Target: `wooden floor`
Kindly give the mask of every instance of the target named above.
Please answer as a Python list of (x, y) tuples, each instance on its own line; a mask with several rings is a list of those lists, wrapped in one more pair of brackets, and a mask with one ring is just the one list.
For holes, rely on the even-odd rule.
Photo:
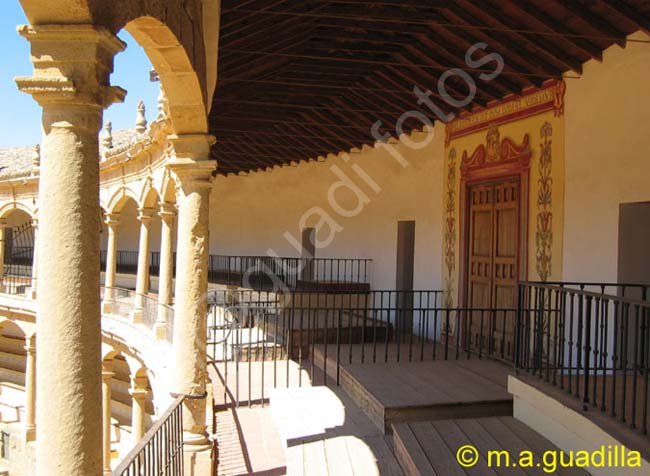
[[(553, 444), (524, 424), (512, 417), (491, 417), (487, 418), (398, 423), (393, 426), (393, 435), (396, 455), (406, 474), (416, 476), (499, 476), (503, 475), (522, 476), (541, 476), (551, 474), (562, 476), (582, 476), (590, 474), (580, 468), (564, 468), (558, 467), (550, 473), (544, 470), (553, 468), (544, 466), (542, 455), (547, 451), (559, 451)], [(510, 455), (510, 462), (516, 464), (521, 451), (530, 450), (534, 456), (534, 467), (497, 465), (494, 458), (488, 467), (487, 455), (489, 451), (506, 450)], [(457, 463), (456, 454), (458, 449), (465, 445), (471, 445), (477, 449), (480, 456), (477, 465), (464, 469)]]
[(381, 432), (339, 387), (329, 387), (320, 386), (307, 388), (278, 389), (273, 391), (271, 397), (271, 407), (275, 423), (286, 449), (287, 467), (287, 475), (323, 476), (373, 475), (399, 476), (403, 474), (393, 452), (392, 439)]
[(396, 357), (404, 350), (391, 343), (381, 351), (388, 356), (386, 364), (380, 360), (373, 364), (372, 358), (374, 345), (367, 343), (364, 347), (365, 363), (361, 363), (362, 345), (344, 346), (337, 355), (336, 347), (328, 346), (328, 353), (325, 357), (325, 346), (315, 347), (314, 358), (316, 366), (326, 370), (328, 376), (339, 383), (358, 405), (378, 427), (389, 433), (391, 423), (408, 420), (433, 420), (443, 418), (472, 418), (497, 415), (512, 416), (512, 397), (507, 391), (507, 378), (512, 368), (500, 362), (484, 359), (467, 359), (463, 354), (459, 354), (459, 360), (455, 360), (455, 350), (450, 349), (448, 355), (452, 360), (444, 360), (445, 347), (438, 344), (437, 348), (424, 346), (428, 359), (408, 362), (408, 357), (398, 362)]

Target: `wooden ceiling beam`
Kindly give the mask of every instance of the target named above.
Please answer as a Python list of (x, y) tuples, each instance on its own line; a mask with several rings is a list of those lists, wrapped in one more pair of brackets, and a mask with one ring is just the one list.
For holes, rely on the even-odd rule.
[[(574, 71), (580, 75), (582, 72), (582, 63), (569, 55), (552, 43), (546, 38), (537, 37), (534, 41), (526, 35), (516, 30), (525, 30), (518, 22), (508, 16), (501, 10), (496, 10), (486, 3), (482, 3), (479, 7), (469, 0), (457, 0), (457, 6), (462, 8), (476, 19), (481, 19), (487, 24), (500, 28), (508, 29), (507, 35), (512, 42), (519, 42), (527, 47), (529, 52), (529, 56), (534, 57), (535, 54), (545, 56), (548, 61), (560, 64), (566, 68)], [(492, 36), (497, 36), (496, 33)]]
[(592, 29), (608, 37), (621, 47), (625, 47), (626, 41), (626, 35), (621, 31), (616, 28), (610, 23), (592, 12), (589, 7), (589, 2), (583, 5), (570, 1), (566, 1), (550, 0), (564, 8), (570, 16), (574, 14), (575, 18), (586, 24)]
[(578, 33), (571, 30), (540, 9), (536, 8), (532, 2), (528, 2), (508, 1), (508, 7), (516, 11), (521, 15), (525, 17), (528, 23), (541, 26), (544, 30), (558, 34), (558, 38), (571, 45), (587, 56), (602, 62), (602, 49), (591, 41), (579, 37)]

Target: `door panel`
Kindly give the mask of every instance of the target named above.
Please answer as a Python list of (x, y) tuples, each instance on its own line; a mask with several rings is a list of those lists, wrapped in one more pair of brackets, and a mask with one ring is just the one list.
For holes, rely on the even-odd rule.
[[(518, 277), (519, 245), (519, 181), (510, 179), (500, 182), (477, 185), (470, 188), (469, 195), (468, 293), (467, 306), (473, 308), (498, 309), (514, 309), (516, 305), (516, 289)], [(489, 349), (509, 355), (513, 352), (513, 337), (514, 312), (507, 313), (487, 311), (483, 312), (483, 324), (481, 328), (481, 312), (472, 312), (470, 330), (472, 346), (477, 347), (480, 343), (485, 352)]]

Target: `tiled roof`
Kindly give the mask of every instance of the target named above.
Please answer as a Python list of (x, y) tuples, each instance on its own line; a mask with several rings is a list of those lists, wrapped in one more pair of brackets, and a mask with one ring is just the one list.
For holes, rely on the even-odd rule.
[(6, 149), (0, 149), (0, 177), (5, 177), (10, 175), (19, 174), (23, 172), (29, 172), (32, 167), (32, 159), (34, 152), (34, 145), (30, 146), (15, 147)]
[[(31, 171), (35, 145), (27, 146), (0, 149), (0, 179), (5, 179), (17, 176), (25, 175)], [(137, 141), (138, 137), (134, 129), (123, 129), (113, 133), (113, 148), (110, 150), (116, 152), (124, 150)]]

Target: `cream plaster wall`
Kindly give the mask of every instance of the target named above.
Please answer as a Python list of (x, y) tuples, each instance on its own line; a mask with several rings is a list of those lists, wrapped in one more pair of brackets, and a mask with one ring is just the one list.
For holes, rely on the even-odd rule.
[[(569, 407), (526, 382), (510, 374), (508, 381), (508, 390), (513, 396), (513, 416), (527, 425), (550, 441), (560, 449), (565, 452), (587, 451), (591, 453), (601, 450), (603, 446), (607, 449), (616, 447), (620, 448), (624, 445), (605, 429), (612, 424), (611, 420), (596, 413), (589, 416), (579, 410), (580, 403), (576, 402), (574, 407)], [(585, 469), (594, 476), (618, 476), (624, 474), (628, 476), (645, 476), (649, 474), (650, 468), (650, 463), (641, 457), (640, 466), (610, 467), (601, 467), (591, 466)], [(640, 446), (627, 446), (628, 450), (638, 450)], [(643, 442), (643, 437), (639, 435), (635, 440)], [(600, 421), (606, 424), (602, 427), (594, 421)]]
[[(591, 61), (585, 64), (582, 79), (568, 80), (565, 99), (566, 163), (566, 190), (563, 276), (564, 280), (582, 280), (615, 281), (617, 277), (618, 225), (619, 203), (650, 201), (650, 45), (646, 43), (628, 43), (625, 50), (615, 45), (604, 52), (602, 63)], [(648, 40), (648, 35), (637, 33), (632, 37)]]
[[(414, 285), (415, 289), (441, 289), (442, 216), (444, 129), (440, 124), (435, 126), (433, 140), (422, 150), (409, 149), (404, 142), (391, 144), (409, 163), (403, 168), (384, 146), (366, 147), (359, 153), (350, 154), (348, 161), (341, 157), (332, 157), (323, 162), (313, 162), (242, 176), (217, 177), (211, 194), (210, 223), (210, 254), (264, 255), (269, 247), (282, 256), (300, 257), (300, 252), (282, 236), (288, 231), (300, 242), (301, 226), (315, 226), (323, 216), (333, 219), (340, 228), (329, 246), (316, 250), (316, 257), (373, 258), (372, 285), (374, 289), (395, 289), (397, 226), (399, 220), (416, 220)], [(355, 192), (334, 184), (341, 181), (334, 171), (343, 172), (359, 189)], [(340, 212), (353, 211), (359, 204), (356, 193), (363, 193), (368, 199), (357, 216), (344, 217)], [(332, 228), (326, 224), (319, 228), (317, 240), (326, 241)], [(355, 170), (360, 167), (375, 183), (364, 180)], [(334, 209), (328, 198), (328, 191), (334, 188)], [(412, 137), (414, 141), (424, 140), (427, 134), (419, 133)], [(377, 186), (382, 190), (374, 193)]]

